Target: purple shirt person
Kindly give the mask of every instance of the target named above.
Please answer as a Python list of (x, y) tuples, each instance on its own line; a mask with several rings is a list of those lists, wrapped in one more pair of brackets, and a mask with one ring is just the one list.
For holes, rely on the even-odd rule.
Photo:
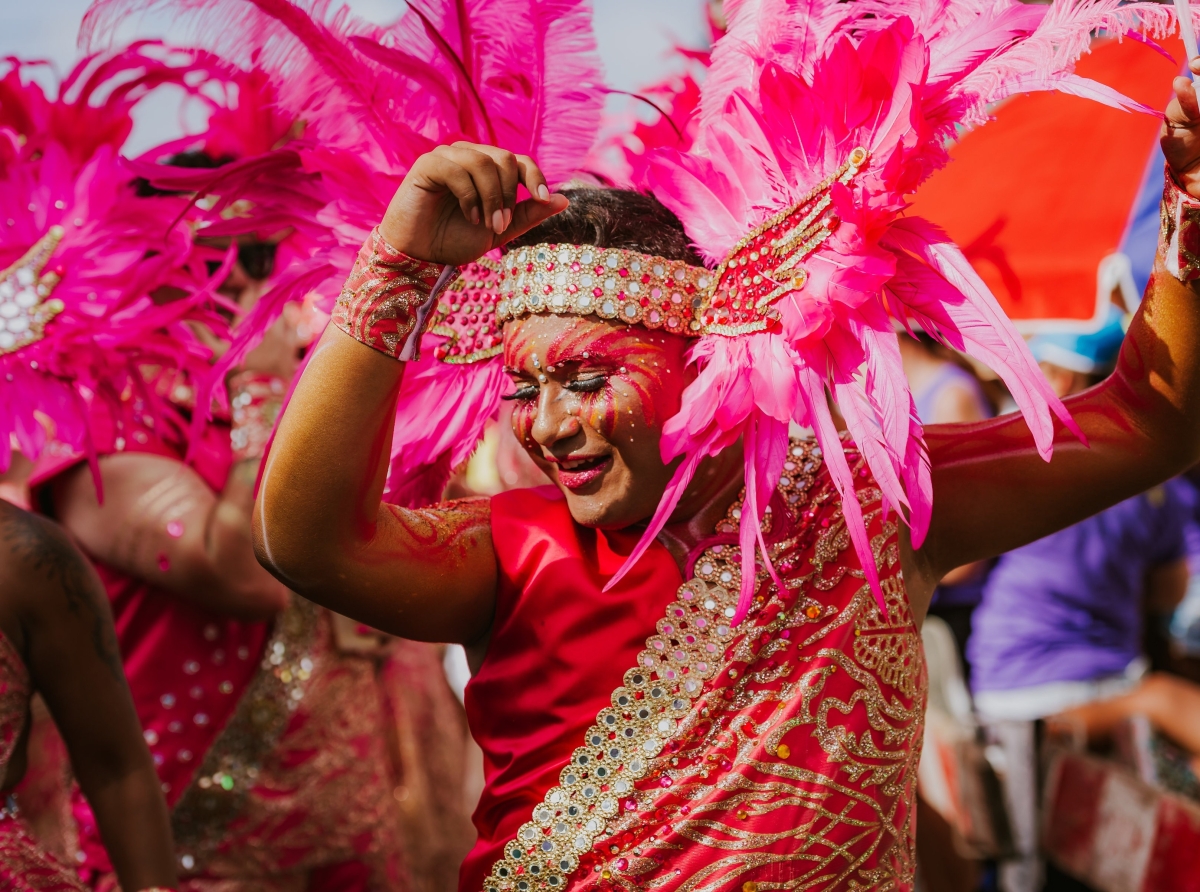
[[(1001, 556), (986, 580), (967, 648), (977, 709), (985, 720), (1040, 718), (1084, 703), (1124, 693), (1144, 675), (1149, 665), (1143, 656), (1144, 607), (1149, 581), (1158, 569), (1181, 562), (1186, 554), (1185, 529), (1193, 513), (1186, 482), (1173, 480), (1071, 527)], [(1038, 335), (1029, 344), (1051, 384), (1061, 397), (1087, 388), (1112, 365), (1124, 335), (1116, 309), (1098, 331), (1079, 334)]]
[(977, 693), (1027, 688), (1057, 682), (1090, 682), (1122, 675), (1142, 656), (1143, 594), (1146, 577), (1155, 568), (1185, 557), (1184, 528), (1190, 513), (1182, 482), (1171, 482), (1126, 501), (1080, 523), (1002, 556), (988, 578), (973, 622), (977, 631), (967, 645), (973, 668), (972, 683)]

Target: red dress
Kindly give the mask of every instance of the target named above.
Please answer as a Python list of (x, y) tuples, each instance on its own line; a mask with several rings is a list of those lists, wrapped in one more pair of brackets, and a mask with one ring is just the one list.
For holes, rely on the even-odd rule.
[[(17, 813), (12, 798), (0, 804), (0, 889), (16, 892), (85, 892), (86, 888), (71, 871), (38, 845)], [(25, 729), (29, 715), (32, 686), (28, 671), (21, 657), (6, 637), (0, 634), (0, 777), (4, 774)]]
[(795, 440), (784, 476), (770, 503), (767, 540), (774, 564), (786, 584), (782, 592), (762, 572), (760, 593), (749, 616), (737, 628), (729, 626), (740, 583), (736, 504), (693, 564), (691, 578), (684, 583), (665, 549), (655, 546), (613, 592), (600, 591), (636, 537), (578, 528), (554, 490), (506, 492), (492, 500), (492, 528), (501, 577), (496, 619), (486, 658), (466, 691), (473, 733), (485, 753), (485, 790), (475, 820), (481, 838), (463, 866), (459, 892), (551, 892), (588, 887), (637, 890), (753, 890), (767, 888), (910, 890), (914, 872), (914, 799), (926, 679), (919, 637), (901, 580), (896, 518), (883, 519), (880, 494), (861, 459), (849, 450), (889, 609), (882, 615), (850, 546), (838, 498), (814, 443)]

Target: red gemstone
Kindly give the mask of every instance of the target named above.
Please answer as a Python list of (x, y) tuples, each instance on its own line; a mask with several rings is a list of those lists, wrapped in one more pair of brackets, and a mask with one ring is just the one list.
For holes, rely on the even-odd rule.
[(552, 262), (547, 262), (546, 267), (547, 271), (553, 271), (556, 265)]
[(629, 273), (627, 268), (619, 268), (618, 273), (622, 278), (627, 277)]
[(594, 296), (598, 298), (602, 296), (603, 293), (601, 287), (595, 287), (593, 291)]

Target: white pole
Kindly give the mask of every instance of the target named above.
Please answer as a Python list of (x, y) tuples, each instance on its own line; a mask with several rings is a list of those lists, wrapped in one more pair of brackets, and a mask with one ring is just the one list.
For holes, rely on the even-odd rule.
[[(1184, 42), (1189, 64), (1200, 52), (1197, 48), (1196, 32), (1194, 27), (1189, 0), (1174, 0), (1181, 36)], [(1189, 66), (1189, 73), (1194, 83), (1200, 84), (1200, 76), (1190, 72)]]

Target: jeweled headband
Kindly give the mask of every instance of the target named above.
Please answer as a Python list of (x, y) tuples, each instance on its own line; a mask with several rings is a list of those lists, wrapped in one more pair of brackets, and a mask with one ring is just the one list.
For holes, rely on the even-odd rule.
[(565, 244), (539, 244), (513, 249), (499, 261), (485, 259), (466, 267), (440, 300), (430, 331), (448, 339), (434, 349), (436, 358), (452, 363), (470, 363), (496, 356), (502, 349), (502, 327), (505, 322), (535, 314), (594, 316), (691, 337), (710, 335), (735, 336), (780, 328), (779, 315), (773, 304), (789, 293), (803, 289), (809, 276), (801, 264), (836, 231), (841, 221), (832, 211), (831, 185), (852, 181), (869, 156), (861, 146), (853, 151), (845, 164), (791, 207), (770, 218), (740, 241), (715, 271), (685, 263), (628, 250)]

